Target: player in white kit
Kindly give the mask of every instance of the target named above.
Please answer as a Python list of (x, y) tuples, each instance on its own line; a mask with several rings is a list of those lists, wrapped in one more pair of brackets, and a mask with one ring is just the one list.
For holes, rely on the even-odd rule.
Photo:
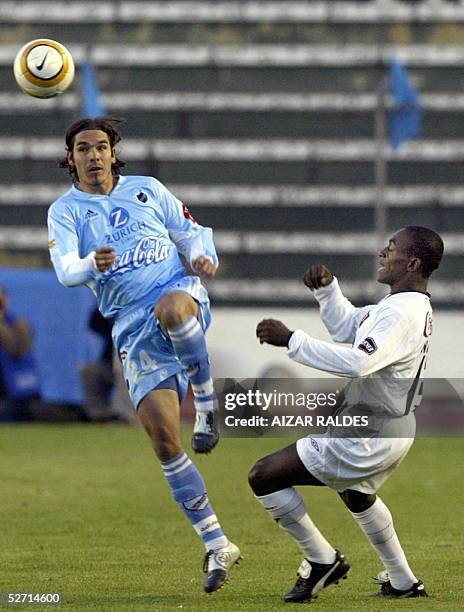
[(391, 514), (376, 492), (403, 459), (412, 445), (415, 431), (414, 409), (420, 403), (421, 385), (432, 327), (432, 311), (427, 286), (429, 276), (439, 266), (443, 252), (443, 242), (438, 234), (424, 227), (409, 226), (395, 234), (379, 255), (378, 282), (390, 285), (390, 293), (377, 304), (356, 309), (343, 295), (336, 279), (325, 265), (312, 265), (305, 274), (304, 282), (312, 290), (319, 304), (321, 318), (334, 341), (352, 345), (340, 346), (312, 338), (301, 330), (291, 331), (282, 322), (271, 319), (263, 320), (257, 327), (259, 342), (286, 347), (288, 356), (295, 361), (336, 375), (353, 378), (347, 389), (345, 404), (364, 409), (367, 405), (377, 425), (376, 431), (365, 434), (360, 428), (354, 437), (339, 437), (331, 430), (320, 436), (309, 436), (258, 461), (249, 473), (249, 482), (257, 498), (284, 530), (296, 539), (304, 556), (294, 588), (285, 595), (285, 602), (300, 602), (311, 599), (318, 591), (346, 576), (350, 568), (343, 554), (333, 548), (310, 519), (301, 495), (294, 489), (295, 485), (328, 486), (336, 490), (375, 549), (386, 570), (379, 575), (381, 586), (380, 595), (402, 598), (427, 596), (424, 586), (415, 576), (409, 566), (395, 531)]

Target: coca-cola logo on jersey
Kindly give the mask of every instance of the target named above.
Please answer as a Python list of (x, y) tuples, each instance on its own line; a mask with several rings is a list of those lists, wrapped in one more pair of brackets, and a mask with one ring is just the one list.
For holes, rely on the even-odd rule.
[(121, 255), (117, 255), (114, 264), (104, 274), (105, 277), (117, 273), (123, 273), (127, 271), (147, 266), (153, 263), (158, 263), (166, 259), (169, 254), (169, 244), (167, 244), (163, 236), (147, 236), (140, 239), (134, 247), (126, 250)]
[(425, 322), (423, 334), (426, 338), (430, 336), (432, 332), (433, 322), (432, 316), (431, 311), (427, 312)]

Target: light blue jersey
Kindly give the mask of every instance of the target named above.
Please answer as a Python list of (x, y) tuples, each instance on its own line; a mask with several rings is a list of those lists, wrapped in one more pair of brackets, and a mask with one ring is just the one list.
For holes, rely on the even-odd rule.
[[(50, 206), (48, 217), (50, 255), (59, 280), (66, 285), (85, 284), (93, 290), (97, 298), (99, 310), (106, 318), (122, 314), (125, 309), (153, 294), (160, 288), (185, 275), (184, 267), (179, 257), (179, 251), (190, 263), (202, 254), (217, 263), (217, 257), (212, 237), (212, 230), (198, 225), (191, 216), (187, 208), (158, 181), (151, 177), (137, 176), (120, 176), (114, 190), (109, 195), (97, 195), (84, 192), (74, 186)], [(73, 253), (83, 260), (97, 248), (111, 245), (116, 251), (116, 261), (110, 269), (103, 273), (89, 269), (77, 282), (67, 277), (65, 264)]]
[[(198, 318), (204, 331), (211, 321), (208, 294), (197, 276), (187, 276), (179, 256), (180, 251), (191, 264), (200, 255), (208, 257), (217, 265), (217, 257), (212, 237), (212, 230), (198, 225), (191, 216), (187, 208), (154, 178), (139, 176), (120, 177), (117, 184), (109, 195), (95, 195), (81, 191), (74, 186), (50, 206), (48, 220), (51, 258), (59, 280), (68, 287), (86, 283), (96, 295), (100, 312), (106, 317), (114, 317), (113, 341), (122, 363), (124, 374), (134, 407), (138, 407), (141, 401), (150, 391), (171, 380), (178, 381), (167, 387), (176, 389), (182, 400), (187, 388), (188, 378), (174, 351), (170, 340), (161, 328), (154, 314), (154, 307), (162, 295), (170, 291), (182, 291), (190, 294), (199, 306)], [(97, 272), (92, 253), (98, 248), (107, 245), (115, 248), (116, 260), (112, 267), (104, 273)]]

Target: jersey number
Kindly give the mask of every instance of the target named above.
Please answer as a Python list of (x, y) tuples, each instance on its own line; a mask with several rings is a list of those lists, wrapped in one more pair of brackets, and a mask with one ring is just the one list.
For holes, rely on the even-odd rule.
[(411, 410), (415, 410), (420, 404), (422, 400), (423, 392), (423, 382), (420, 377), (422, 371), (425, 367), (428, 349), (428, 341), (424, 346), (423, 352), (424, 352), (421, 362), (416, 375), (410, 389), (409, 389), (407, 397), (405, 415), (410, 413)]

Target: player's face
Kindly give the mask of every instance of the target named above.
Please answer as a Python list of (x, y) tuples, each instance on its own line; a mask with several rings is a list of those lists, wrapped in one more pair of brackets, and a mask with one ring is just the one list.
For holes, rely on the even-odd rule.
[(407, 232), (401, 231), (392, 236), (389, 241), (387, 246), (383, 250), (379, 252), (379, 263), (377, 279), (380, 283), (392, 285), (401, 279), (408, 271), (408, 265), (411, 259), (408, 253), (408, 243)]
[(72, 151), (68, 153), (68, 162), (75, 167), (79, 180), (79, 185), (82, 190), (92, 193), (109, 193), (113, 187), (112, 164), (116, 162), (114, 149), (112, 148), (107, 134), (100, 130), (86, 130), (78, 133), (75, 137)]

